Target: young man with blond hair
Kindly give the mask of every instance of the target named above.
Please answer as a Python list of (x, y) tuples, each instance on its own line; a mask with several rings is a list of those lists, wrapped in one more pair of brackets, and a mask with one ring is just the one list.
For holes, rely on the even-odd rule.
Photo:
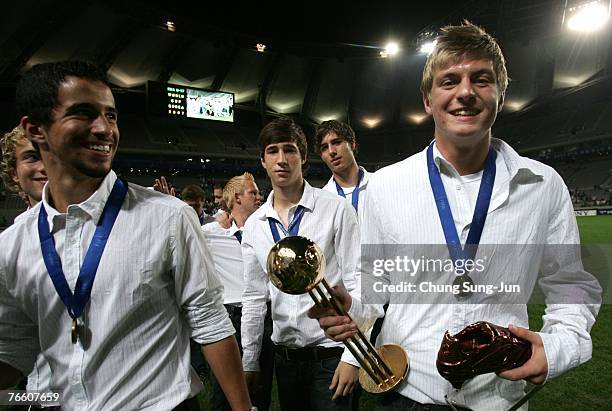
[[(216, 270), (224, 287), (224, 305), (237, 332), (236, 336), (239, 346), (241, 342), (240, 334), (242, 310), (242, 294), (245, 288), (243, 263), (241, 247), (243, 227), (246, 221), (261, 205), (261, 197), (256, 183), (252, 174), (247, 172), (231, 178), (224, 187), (222, 197), (230, 212), (231, 218), (231, 226), (227, 228), (217, 221), (207, 224), (202, 227), (213, 258)], [(268, 311), (266, 315), (265, 328), (262, 344), (262, 350), (259, 357), (259, 364), (262, 371), (257, 387), (252, 387), (251, 396), (253, 403), (261, 411), (267, 410), (270, 406), (273, 369), (273, 355), (270, 337), (272, 326), (268, 303)], [(212, 394), (210, 402), (210, 409), (219, 410), (230, 410), (229, 405), (214, 375), (212, 381)]]
[[(362, 224), (361, 240), (364, 247), (364, 264), (376, 257), (369, 254), (378, 246), (425, 245), (442, 245), (450, 254), (454, 264), (482, 245), (478, 252), (490, 245), (497, 251), (488, 259), (484, 274), (475, 271), (459, 278), (455, 272), (421, 273), (430, 281), (442, 278), (446, 281), (478, 284), (491, 277), (498, 283), (512, 277), (522, 290), (519, 297), (497, 293), (492, 297), (476, 293), (458, 296), (447, 304), (418, 303), (422, 295), (413, 293), (401, 304), (389, 304), (378, 343), (400, 343), (410, 355), (410, 370), (406, 379), (394, 392), (380, 397), (377, 410), (411, 409), (509, 409), (524, 393), (525, 380), (541, 384), (589, 360), (592, 352), (590, 332), (598, 311), (601, 298), (599, 283), (583, 270), (579, 255), (573, 251), (579, 242), (577, 225), (568, 191), (561, 177), (550, 167), (519, 155), (506, 143), (492, 137), (491, 128), (502, 106), (508, 81), (504, 57), (496, 41), (480, 28), (466, 21), (463, 25), (443, 27), (433, 52), (426, 62), (421, 87), (425, 109), (435, 122), (434, 140), (425, 150), (375, 173), (370, 180)], [(475, 376), (457, 390), (436, 371), (437, 353), (445, 331), (455, 334), (476, 321), (487, 321), (510, 329), (513, 334), (531, 343), (531, 357), (522, 366), (501, 372)], [(313, 309), (310, 314), (320, 318), (320, 324), (329, 337), (341, 340), (355, 333), (356, 326), (381, 313), (380, 306), (362, 304), (339, 288), (336, 293), (353, 315), (353, 323), (328, 311)], [(530, 332), (526, 306), (540, 271), (542, 275), (539, 281), (547, 303), (542, 330)], [(383, 293), (373, 294), (365, 273), (363, 277), (364, 304), (378, 297), (382, 302), (402, 298), (400, 294)], [(380, 280), (406, 280), (405, 276), (387, 272)], [(515, 258), (508, 259), (506, 252), (521, 249)], [(357, 312), (359, 305), (366, 308), (363, 316)]]

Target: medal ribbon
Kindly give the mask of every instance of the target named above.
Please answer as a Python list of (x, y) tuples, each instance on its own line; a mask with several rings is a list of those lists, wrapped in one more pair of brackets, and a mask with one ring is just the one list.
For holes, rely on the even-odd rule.
[(429, 178), (448, 249), (453, 262), (460, 260), (473, 259), (476, 254), (486, 219), (489, 206), (492, 194), (496, 171), (495, 163), (496, 157), (496, 151), (490, 146), (487, 156), (471, 224), (466, 243), (464, 248), (462, 248), (448, 200), (441, 178), (440, 173), (433, 159), (433, 141), (427, 149), (427, 161)]
[(305, 209), (303, 206), (299, 205), (296, 210), (290, 223), (289, 224), (289, 230), (286, 230), (282, 223), (272, 217), (268, 217), (269, 224), (275, 243), (281, 240), (278, 228), (279, 225), (285, 236), (298, 236), (299, 228)]
[(128, 189), (128, 184), (121, 179), (117, 179), (103, 210), (79, 273), (73, 296), (65, 277), (60, 258), (55, 248), (54, 238), (51, 234), (47, 218), (47, 213), (42, 203), (38, 219), (38, 229), (42, 252), (45, 265), (57, 292), (66, 307), (71, 318), (75, 320), (81, 315), (85, 306), (90, 299), (91, 291), (99, 263), (107, 241)]
[[(354, 189), (352, 193), (351, 202), (356, 212), (358, 210), (359, 192), (359, 187), (361, 182), (364, 175), (364, 173), (363, 169), (359, 169), (358, 179), (357, 184)], [(334, 183), (335, 183), (338, 194), (339, 195), (345, 198), (346, 198), (346, 196), (341, 186), (337, 183), (335, 179), (334, 178)]]
[(236, 231), (234, 234), (234, 235), (237, 239), (239, 242), (240, 244), (242, 241), (242, 232), (240, 231)]

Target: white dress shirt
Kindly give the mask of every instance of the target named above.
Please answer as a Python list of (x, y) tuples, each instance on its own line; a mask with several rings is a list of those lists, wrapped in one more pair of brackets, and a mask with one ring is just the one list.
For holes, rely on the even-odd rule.
[[(49, 365), (42, 354), (39, 354), (34, 365), (34, 367), (27, 377), (27, 386), (26, 388), (28, 392), (50, 392), (50, 386), (51, 370)], [(29, 206), (28, 209), (14, 218), (14, 224), (18, 223), (21, 219), (25, 217), (30, 208)], [(47, 404), (55, 406), (60, 404)]]
[(189, 337), (202, 344), (215, 342), (233, 334), (234, 330), (222, 303), (222, 286), (216, 276), (202, 231), (193, 210), (179, 199), (131, 184), (102, 255), (89, 301), (79, 321), (84, 330), (75, 345), (70, 338), (71, 319), (48, 274), (42, 257), (37, 228), (37, 221), (41, 204), (47, 209), (49, 225), (68, 285), (74, 289), (83, 259), (116, 177), (111, 170), (94, 194), (83, 203), (69, 206), (66, 214), (61, 214), (47, 203), (47, 185), (43, 192), (43, 201), (0, 236), (0, 360), (25, 373), (31, 372), (37, 354), (42, 351), (52, 370), (51, 390), (63, 392), (62, 407), (71, 410), (168, 410), (200, 391), (201, 385), (190, 365)]
[(244, 284), (243, 267), (241, 245), (235, 234), (241, 231), (233, 221), (229, 229), (223, 228), (217, 221), (201, 226), (204, 233), (211, 252), (216, 270), (224, 287), (224, 304), (240, 304), (244, 288)]
[[(445, 330), (455, 334), (470, 324), (479, 321), (487, 321), (506, 327), (510, 324), (529, 328), (526, 304), (393, 304), (393, 296), (386, 295), (392, 299), (378, 340), (378, 344), (399, 343), (406, 349), (410, 357), (410, 369), (407, 379), (398, 389), (399, 393), (418, 402), (446, 404), (445, 395), (453, 404), (477, 410), (507, 409), (522, 397), (525, 381), (512, 382), (498, 377), (492, 373), (478, 376), (466, 382), (460, 390), (455, 390), (436, 371), (437, 354)], [(519, 156), (509, 145), (494, 138), (491, 144), (497, 152), (496, 173), (492, 196), (480, 245), (500, 245), (579, 244), (579, 235), (568, 191), (559, 175), (551, 168), (536, 161)], [(371, 176), (361, 228), (364, 261), (367, 257), (367, 244), (446, 244), (428, 176), (426, 149), (400, 162), (379, 170)], [(543, 327), (539, 334), (543, 341), (549, 367), (547, 379), (553, 378), (591, 358), (592, 344), (589, 333), (598, 311), (598, 304), (547, 304)], [(598, 301), (599, 285), (593, 277), (584, 272), (579, 258), (571, 260), (558, 253), (551, 259), (536, 253), (527, 253), (513, 262), (519, 273), (518, 281), (524, 290), (533, 287), (539, 271), (546, 273), (539, 283), (545, 295), (550, 296), (564, 287), (564, 270), (570, 266), (583, 280), (571, 286), (589, 296), (586, 301)], [(440, 171), (461, 243), (465, 244), (473, 216), (476, 190), (464, 187), (458, 172), (434, 149), (434, 160)], [(373, 274), (363, 272), (364, 304), (354, 303), (349, 312), (359, 324), (371, 324), (371, 312), (381, 313), (380, 305), (367, 305), (367, 277)], [(497, 265), (492, 259), (491, 270), (499, 279), (509, 267)]]
[[(358, 215), (360, 219), (363, 214), (363, 209), (365, 202), (365, 198), (367, 194), (367, 185), (371, 174), (363, 167), (359, 165), (359, 169), (363, 171), (364, 174), (359, 186)], [(332, 193), (338, 195), (336, 184), (333, 175), (328, 181), (322, 188), (324, 190)], [(352, 207), (352, 194), (354, 190), (354, 187), (348, 188), (342, 187), (345, 194), (345, 198)]]
[[(273, 206), (274, 192), (271, 192), (267, 200), (247, 221), (244, 228), (242, 246), (244, 265), (245, 290), (243, 295), (242, 322), (243, 367), (247, 371), (258, 371), (258, 361), (263, 333), (264, 318), (266, 313), (266, 296), (269, 292), (271, 300), (273, 327), (272, 341), (276, 344), (294, 348), (313, 346), (342, 346), (342, 344), (326, 338), (317, 321), (307, 317), (307, 311), (314, 303), (308, 294), (292, 295), (281, 292), (270, 283), (267, 271), (267, 255), (275, 243), (268, 221), (268, 216), (281, 221)], [(306, 181), (304, 191), (298, 204), (289, 210), (290, 222), (299, 204), (305, 208), (298, 235), (311, 239), (322, 249), (326, 260), (325, 278), (332, 287), (342, 282), (349, 292), (357, 298), (359, 294), (358, 263), (360, 258), (358, 224), (356, 213), (352, 207), (337, 195), (312, 187)], [(341, 360), (356, 365), (355, 360), (346, 349)], [(283, 238), (282, 230), (278, 230)]]

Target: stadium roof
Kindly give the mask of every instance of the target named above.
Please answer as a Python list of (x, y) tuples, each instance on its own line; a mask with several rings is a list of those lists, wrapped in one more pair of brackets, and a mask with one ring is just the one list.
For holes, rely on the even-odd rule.
[[(375, 130), (416, 126), (427, 122), (418, 88), (425, 56), (416, 52), (418, 43), (442, 25), (459, 22), (465, 18), (483, 26), (499, 39), (507, 58), (511, 81), (506, 100), (506, 111), (522, 110), (535, 100), (557, 89), (577, 86), (611, 67), (610, 31), (579, 37), (565, 33), (559, 28), (565, 0), (447, 1), (414, 3), (405, 1), (385, 2), (252, 2), (246, 4), (225, 1), (211, 2), (158, 1), (80, 0), (51, 1), (24, 0), (4, 5), (4, 24), (0, 26), (0, 83), (12, 85), (21, 71), (36, 63), (71, 58), (82, 58), (95, 61), (107, 70), (111, 81), (119, 88), (142, 91), (148, 80), (168, 82), (235, 93), (238, 109), (263, 114), (291, 114), (309, 124), (333, 118), (350, 122), (356, 129)], [(396, 58), (380, 58), (381, 48), (388, 39), (399, 41), (401, 50)], [(254, 45), (259, 42), (266, 44), (266, 52), (258, 53)], [(174, 32), (167, 25), (168, 20), (173, 23)]]

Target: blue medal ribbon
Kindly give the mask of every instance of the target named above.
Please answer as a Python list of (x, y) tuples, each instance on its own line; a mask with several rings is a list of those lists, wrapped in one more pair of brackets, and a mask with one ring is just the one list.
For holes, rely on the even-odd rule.
[(304, 206), (299, 205), (296, 210), (290, 223), (289, 224), (288, 230), (286, 230), (282, 223), (272, 217), (268, 217), (269, 224), (275, 243), (281, 240), (278, 228), (279, 225), (285, 236), (297, 236), (299, 231), (299, 227), (306, 208), (302, 207)]
[(58, 294), (67, 308), (70, 317), (74, 320), (80, 317), (86, 304), (89, 301), (94, 280), (105, 246), (128, 189), (128, 184), (121, 179), (117, 179), (103, 210), (80, 270), (73, 295), (66, 280), (61, 261), (55, 247), (54, 239), (51, 234), (47, 218), (47, 213), (43, 204), (41, 204), (38, 220), (38, 230), (44, 262), (50, 277)]
[[(351, 202), (354, 209), (358, 212), (359, 190), (360, 184), (362, 180), (364, 175), (364, 171), (360, 167), (359, 171), (357, 184), (354, 189), (352, 193)], [(335, 183), (338, 195), (343, 196), (341, 197), (347, 198), (341, 186), (337, 183), (334, 178), (334, 183)]]
[(489, 206), (492, 194), (496, 171), (495, 163), (496, 157), (496, 151), (490, 146), (487, 156), (471, 224), (466, 243), (464, 249), (461, 245), (452, 214), (447, 196), (441, 178), (440, 173), (433, 159), (433, 143), (431, 143), (427, 150), (427, 161), (429, 178), (448, 249), (453, 262), (460, 260), (473, 259), (476, 254), (486, 219)]
[(237, 239), (239, 242), (240, 244), (242, 241), (242, 232), (239, 230), (234, 233), (234, 235)]

